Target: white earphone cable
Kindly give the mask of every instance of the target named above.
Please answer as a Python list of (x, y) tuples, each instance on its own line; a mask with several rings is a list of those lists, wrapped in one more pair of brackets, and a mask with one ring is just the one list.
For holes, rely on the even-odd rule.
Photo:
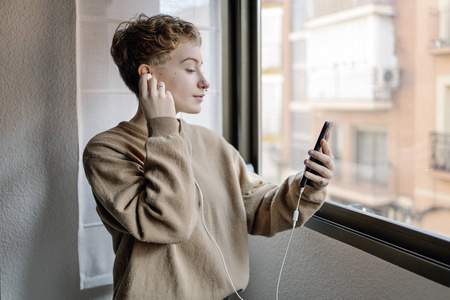
[(294, 231), (298, 218), (299, 211), (298, 210), (300, 202), (300, 200), (304, 190), (304, 187), (301, 187), (298, 199), (296, 210), (294, 211), (293, 218), (293, 226), (288, 242), (285, 252), (284, 256), (279, 275), (277, 284), (276, 293), (276, 300), (278, 300), (279, 290), (279, 286), (281, 281), (282, 273), (287, 255), (290, 244)]
[[(214, 243), (220, 254), (222, 259), (223, 264), (225, 268), (226, 273), (235, 293), (238, 297), (239, 299), (244, 300), (239, 294), (236, 289), (228, 270), (224, 256), (220, 247), (208, 229), (206, 225), (204, 214), (204, 203), (203, 194), (200, 186), (195, 178), (194, 177), (194, 181), (200, 195), (201, 203), (202, 219), (203, 225), (208, 235)], [(182, 116), (180, 121), (181, 131), (188, 141), (190, 150), (190, 161), (192, 164), (192, 144), (189, 138), (184, 131), (182, 120)]]
[[(236, 289), (228, 270), (225, 259), (220, 247), (208, 229), (206, 225), (204, 214), (204, 203), (203, 194), (200, 186), (195, 178), (194, 179), (195, 184), (199, 192), (201, 200), (202, 218), (203, 225), (207, 233), (211, 239), (213, 241), (221, 256), (224, 267), (228, 277), (229, 281), (233, 288), (235, 293), (239, 299), (244, 300), (239, 294)], [(279, 275), (277, 284), (276, 293), (276, 300), (278, 300), (279, 291), (279, 287), (281, 280), (283, 270), (290, 244), (296, 225), (298, 219), (299, 211), (298, 212), (300, 201), (305, 187), (301, 187), (297, 203), (296, 209), (293, 215), (293, 225), (284, 256)], [(190, 161), (192, 164), (192, 144), (189, 138), (184, 131), (182, 120), (182, 116), (180, 121), (181, 131), (188, 141), (189, 145), (190, 155)]]

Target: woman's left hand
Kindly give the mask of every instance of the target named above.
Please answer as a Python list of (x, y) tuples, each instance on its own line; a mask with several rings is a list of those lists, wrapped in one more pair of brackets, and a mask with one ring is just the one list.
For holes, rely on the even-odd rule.
[(316, 159), (322, 162), (323, 166), (319, 164), (308, 159), (304, 160), (304, 165), (318, 172), (320, 175), (316, 175), (310, 172), (306, 171), (304, 176), (310, 180), (313, 185), (317, 188), (319, 188), (327, 186), (333, 176), (333, 172), (335, 168), (334, 162), (334, 158), (332, 154), (331, 149), (328, 142), (324, 138), (321, 143), (322, 152), (313, 150), (309, 150), (308, 153), (311, 157)]

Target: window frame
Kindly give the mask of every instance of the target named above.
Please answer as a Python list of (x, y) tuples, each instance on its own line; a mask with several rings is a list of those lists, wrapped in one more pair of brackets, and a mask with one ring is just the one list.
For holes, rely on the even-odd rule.
[[(319, 211), (305, 224), (306, 227), (361, 250), (442, 285), (450, 288), (450, 240), (433, 233), (406, 225), (401, 223), (341, 205), (337, 203), (326, 201)], [(241, 153), (245, 160), (254, 166), (256, 172), (261, 171), (260, 165), (261, 137), (261, 125), (260, 100), (261, 96), (260, 33), (260, 22), (261, 5), (260, 0), (227, 1), (229, 6), (223, 11), (224, 28), (227, 28), (223, 44), (226, 48), (224, 54), (224, 135)]]
[(223, 51), (223, 108), (224, 116), (223, 135), (230, 143), (236, 147), (246, 162), (253, 165), (255, 172), (259, 172), (261, 168), (259, 162), (261, 143), (260, 118), (261, 69), (260, 62), (261, 58), (260, 47), (260, 15), (261, 5), (259, 0), (231, 0), (227, 1), (221, 1), (222, 5)]

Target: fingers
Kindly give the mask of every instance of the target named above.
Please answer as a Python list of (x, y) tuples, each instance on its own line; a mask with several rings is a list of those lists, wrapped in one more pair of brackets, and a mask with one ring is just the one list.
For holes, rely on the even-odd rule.
[(165, 93), (168, 98), (173, 102), (174, 100), (172, 95), (170, 91), (166, 91)]
[(148, 83), (147, 78), (148, 74), (147, 73), (143, 73), (140, 75), (139, 82), (139, 92), (140, 98), (147, 98), (148, 96)]
[(165, 83), (161, 81), (159, 83), (156, 78), (152, 78), (148, 79), (148, 90), (149, 94), (151, 94), (153, 98), (156, 98), (161, 96), (166, 95), (165, 84)]
[(324, 179), (330, 180), (333, 176), (333, 170), (326, 167), (309, 159), (305, 160), (305, 165), (309, 168), (320, 174), (318, 175), (316, 175), (310, 172), (311, 174), (315, 176), (319, 176), (320, 178), (316, 178), (318, 179), (317, 182), (319, 182), (321, 178), (326, 178)]
[(158, 85), (158, 91), (164, 90), (163, 91), (165, 90), (165, 86), (164, 82), (159, 82)]
[(306, 159), (304, 162), (307, 167), (319, 173), (319, 175), (314, 174), (310, 172), (305, 172), (305, 176), (311, 181), (312, 181), (314, 186), (318, 187), (322, 187), (328, 185), (333, 176), (333, 172), (335, 168), (334, 162), (334, 158), (329, 145), (326, 140), (322, 140), (321, 143), (322, 148), (322, 152), (311, 150), (308, 153), (311, 157), (319, 161), (324, 164), (322, 165), (310, 159)]
[(157, 83), (157, 91), (160, 96), (162, 96), (166, 95), (165, 85), (164, 82), (161, 82)]
[(321, 142), (322, 150), (323, 154), (328, 155), (333, 161), (334, 157), (332, 154), (331, 148), (328, 141), (324, 139)]
[(158, 92), (157, 85), (158, 83), (156, 79), (155, 78), (151, 78), (147, 81), (149, 82), (148, 89), (149, 87), (149, 94), (153, 97), (151, 98), (156, 98), (158, 96)]
[(148, 73), (142, 73), (139, 79), (139, 88), (140, 96), (139, 94), (140, 105), (145, 117), (147, 121), (153, 118), (162, 117), (166, 116), (175, 117), (176, 113), (174, 101), (172, 95), (169, 91), (166, 91), (165, 85), (163, 81), (158, 82), (156, 78), (148, 78)]
[[(152, 78), (153, 77), (148, 78), (148, 73), (143, 72), (140, 76), (139, 81), (139, 89), (141, 101), (147, 99), (150, 94), (153, 98), (157, 97), (158, 91), (157, 84), (158, 84), (156, 79)], [(164, 88), (164, 83), (160, 81), (159, 85), (162, 85)]]
[(308, 154), (312, 157), (322, 162), (326, 168), (331, 169), (329, 170), (334, 171), (334, 157), (331, 151), (329, 144), (326, 140), (322, 140), (321, 143), (322, 148), (322, 152), (312, 150), (308, 151)]
[(316, 188), (327, 186), (328, 184), (331, 180), (331, 178), (322, 177), (322, 176), (306, 171), (304, 175), (311, 181)]
[(161, 81), (162, 82), (157, 83), (157, 85), (155, 89), (154, 90), (156, 91), (157, 97), (159, 97), (162, 99), (170, 100), (173, 101), (173, 98), (171, 93), (169, 92), (171, 91), (166, 91), (165, 87), (165, 83)]

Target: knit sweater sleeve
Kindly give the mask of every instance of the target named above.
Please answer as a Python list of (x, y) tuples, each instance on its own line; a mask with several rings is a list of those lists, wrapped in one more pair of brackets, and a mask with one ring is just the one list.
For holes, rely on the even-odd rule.
[(195, 211), (196, 195), (188, 148), (178, 129), (178, 121), (174, 118), (158, 118), (150, 120), (147, 124), (149, 137), (145, 143), (145, 151), (141, 160), (136, 158), (135, 154), (143, 151), (139, 146), (129, 142), (130, 137), (123, 133), (91, 140), (84, 152), (83, 160), (86, 176), (90, 184), (97, 203), (97, 209), (103, 222), (117, 231), (130, 234), (140, 241), (155, 243), (168, 244), (180, 243), (188, 240), (194, 229), (196, 221)]
[[(247, 216), (247, 222), (248, 232), (255, 235), (272, 236), (279, 232), (292, 228), (293, 224), (293, 214), (296, 207), (300, 191), (300, 183), (302, 178), (303, 172), (298, 173), (287, 178), (279, 185), (269, 184), (263, 178), (256, 174), (248, 171), (245, 163), (240, 155), (236, 152), (235, 157), (235, 167), (239, 175), (242, 194)], [(299, 217), (296, 226), (300, 228), (322, 205), (326, 196), (326, 188), (322, 188), (318, 189), (307, 185), (302, 195), (299, 208)]]

